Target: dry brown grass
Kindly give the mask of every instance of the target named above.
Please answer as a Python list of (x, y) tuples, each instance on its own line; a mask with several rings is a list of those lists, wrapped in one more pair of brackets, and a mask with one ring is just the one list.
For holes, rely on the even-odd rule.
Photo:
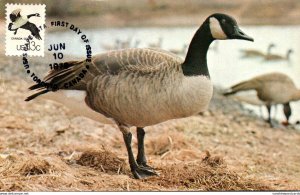
[[(0, 161), (0, 176), (1, 180), (0, 187), (1, 191), (70, 191), (79, 191), (86, 190), (91, 191), (98, 190), (157, 190), (200, 190), (204, 191), (237, 190), (270, 190), (270, 188), (257, 181), (243, 178), (233, 171), (229, 170), (223, 160), (219, 157), (215, 157), (207, 156), (202, 159), (187, 163), (182, 162), (174, 163), (170, 162), (166, 163), (161, 161), (159, 167), (160, 176), (150, 178), (140, 181), (130, 178), (125, 175), (130, 175), (130, 171), (123, 166), (125, 166), (124, 159), (118, 158), (115, 154), (105, 150), (92, 151), (88, 150), (77, 156), (72, 154), (73, 157), (61, 158), (55, 155), (47, 157), (38, 155), (26, 154), (19, 155), (13, 154), (2, 157)], [(121, 185), (126, 183), (126, 187)]]
[(159, 185), (168, 188), (172, 186), (178, 186), (177, 190), (190, 190), (213, 191), (225, 191), (248, 190), (270, 190), (271, 188), (267, 186), (260, 181), (244, 178), (236, 173), (227, 168), (226, 164), (222, 158), (218, 156), (213, 157), (207, 152), (208, 155), (201, 160), (197, 160), (192, 162), (186, 163), (182, 162), (161, 166), (162, 172), (160, 177), (155, 177), (148, 180), (151, 182), (155, 181)]
[(92, 167), (93, 168), (101, 171), (105, 173), (109, 173), (116, 174), (125, 173), (125, 168), (126, 164), (124, 159), (119, 158), (113, 153), (107, 150), (108, 149), (103, 150), (93, 151), (93, 149), (88, 150), (87, 148), (86, 150), (80, 157), (76, 162), (78, 164), (84, 166)]
[[(154, 126), (146, 128), (146, 149), (149, 165), (153, 166), (159, 173), (159, 177), (154, 177), (143, 180), (136, 180), (132, 178), (127, 161), (126, 151), (121, 134), (115, 126), (105, 125), (80, 117), (75, 117), (66, 109), (60, 105), (46, 100), (39, 100), (27, 104), (23, 100), (26, 95), (27, 83), (21, 83), (16, 80), (7, 81), (8, 91), (0, 97), (0, 109), (4, 110), (0, 115), (0, 191), (150, 191), (198, 190), (202, 191), (243, 190), (278, 190), (299, 189), (300, 185), (297, 179), (299, 171), (299, 149), (300, 137), (299, 132), (291, 129), (271, 129), (258, 119), (244, 115), (236, 114), (225, 114), (217, 108), (212, 112), (184, 119), (171, 121)], [(134, 136), (133, 145), (135, 154), (137, 141)]]

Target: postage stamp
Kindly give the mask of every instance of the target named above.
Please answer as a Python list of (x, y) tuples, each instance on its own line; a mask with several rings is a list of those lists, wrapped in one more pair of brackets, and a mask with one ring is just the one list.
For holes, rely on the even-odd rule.
[[(54, 91), (58, 88), (55, 83), (49, 83), (36, 74), (27, 57), (44, 57), (45, 51), (49, 57), (49, 53), (53, 57), (53, 61), (49, 62), (43, 61), (44, 65), (49, 67), (49, 71), (66, 71), (69, 67), (71, 63), (64, 61), (64, 52), (75, 47), (71, 45), (75, 42), (73, 40), (70, 44), (65, 42), (66, 37), (56, 37), (54, 41), (47, 37), (45, 37), (45, 30), (53, 28), (60, 28), (64, 30), (72, 32), (68, 38), (72, 38), (72, 36), (77, 36), (75, 39), (80, 41), (81, 47), (77, 49), (83, 52), (87, 62), (91, 61), (92, 54), (90, 42), (87, 36), (79, 27), (72, 23), (60, 20), (50, 21), (46, 24), (46, 6), (43, 4), (6, 4), (6, 56), (20, 56), (26, 73), (35, 83), (45, 85), (50, 90)], [(86, 65), (78, 75), (74, 75), (74, 79), (70, 82), (64, 84), (64, 88), (67, 88), (76, 84), (84, 77), (90, 65)], [(45, 41), (46, 38), (49, 40)]]
[[(44, 56), (44, 37), (45, 33), (44, 29), (45, 23), (45, 4), (6, 4), (6, 28), (5, 47), (6, 55), (11, 56), (21, 56), (25, 53), (30, 56)], [(29, 39), (29, 42), (25, 41)]]

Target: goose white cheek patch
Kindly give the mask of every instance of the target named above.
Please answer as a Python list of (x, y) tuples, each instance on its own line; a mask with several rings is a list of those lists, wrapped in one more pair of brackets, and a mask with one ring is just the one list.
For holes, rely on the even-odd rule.
[(213, 37), (213, 38), (218, 39), (227, 39), (227, 37), (223, 30), (222, 29), (222, 28), (219, 22), (216, 18), (212, 17), (209, 20), (209, 24), (211, 33)]

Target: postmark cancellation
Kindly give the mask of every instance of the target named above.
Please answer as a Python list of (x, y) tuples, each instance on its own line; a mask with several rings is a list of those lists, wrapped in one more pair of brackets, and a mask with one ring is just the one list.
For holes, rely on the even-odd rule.
[(45, 24), (45, 10), (46, 6), (43, 4), (6, 4), (6, 25), (5, 50), (7, 56), (21, 56), (25, 53), (29, 56), (44, 56), (44, 46)]

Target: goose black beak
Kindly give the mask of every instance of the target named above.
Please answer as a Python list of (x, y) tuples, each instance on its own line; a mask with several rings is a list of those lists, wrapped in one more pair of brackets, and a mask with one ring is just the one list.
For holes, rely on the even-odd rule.
[(240, 29), (236, 26), (234, 29), (235, 29), (234, 32), (233, 36), (231, 37), (234, 39), (240, 39), (244, 40), (251, 41), (253, 42), (254, 40), (253, 38), (247, 35)]

